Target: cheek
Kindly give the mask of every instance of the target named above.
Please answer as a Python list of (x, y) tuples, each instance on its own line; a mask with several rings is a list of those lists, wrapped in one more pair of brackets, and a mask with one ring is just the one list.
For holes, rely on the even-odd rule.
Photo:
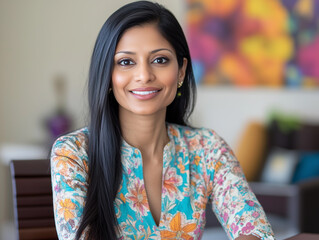
[(118, 90), (122, 88), (125, 84), (126, 80), (126, 78), (125, 74), (121, 74), (114, 70), (112, 74), (112, 86), (113, 90)]
[(124, 93), (123, 88), (124, 90), (127, 83), (127, 76), (126, 78), (125, 74), (119, 74), (118, 72), (114, 71), (112, 75), (112, 90), (115, 98), (119, 104), (123, 101), (120, 100), (124, 97)]
[(161, 76), (165, 79), (166, 83), (167, 89), (169, 89), (169, 97), (172, 102), (174, 98), (175, 98), (177, 90), (178, 76), (178, 71), (174, 70), (176, 71), (169, 71)]

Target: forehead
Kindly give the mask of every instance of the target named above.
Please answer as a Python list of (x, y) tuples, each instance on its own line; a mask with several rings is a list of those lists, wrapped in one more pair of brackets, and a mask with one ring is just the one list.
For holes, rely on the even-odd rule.
[(171, 45), (163, 36), (159, 31), (156, 25), (149, 23), (151, 24), (146, 24), (135, 26), (126, 30), (123, 34), (119, 41), (117, 45), (116, 52), (119, 51), (151, 51), (155, 49), (163, 48), (167, 48), (175, 52), (173, 47)]

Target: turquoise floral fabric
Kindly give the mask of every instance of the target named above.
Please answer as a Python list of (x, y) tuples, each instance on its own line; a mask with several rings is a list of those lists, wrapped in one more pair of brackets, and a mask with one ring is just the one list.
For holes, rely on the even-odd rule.
[[(121, 231), (118, 235), (118, 239), (182, 239), (193, 240), (201, 239), (205, 224), (205, 211), (207, 203), (211, 201), (213, 210), (231, 240), (241, 235), (247, 235), (252, 234), (262, 239), (274, 239), (270, 225), (261, 206), (247, 184), (241, 168), (229, 146), (214, 131), (207, 129), (198, 129), (172, 124), (167, 124), (167, 129), (170, 142), (164, 147), (163, 158), (162, 185), (161, 215), (159, 225), (157, 226), (150, 211), (143, 176), (143, 163), (141, 153), (138, 149), (131, 146), (123, 140), (121, 150), (121, 156), (123, 168), (123, 178), (114, 205), (115, 210)], [(89, 129), (84, 128), (70, 134), (60, 137), (53, 146), (51, 156), (51, 166), (55, 221), (59, 239), (74, 239), (82, 216), (86, 198), (89, 159), (87, 154)], [(82, 239), (86, 238), (87, 229), (82, 235)]]

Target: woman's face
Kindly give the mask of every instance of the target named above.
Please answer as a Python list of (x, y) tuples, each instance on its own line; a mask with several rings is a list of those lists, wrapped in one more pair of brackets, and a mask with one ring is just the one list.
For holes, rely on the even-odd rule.
[(183, 66), (179, 68), (175, 51), (171, 45), (159, 32), (154, 24), (145, 24), (133, 27), (125, 31), (118, 43), (115, 53), (114, 60), (114, 67), (112, 75), (112, 87), (114, 95), (119, 105), (120, 113), (129, 114), (148, 115), (159, 114), (165, 114), (166, 108), (175, 98), (177, 89), (178, 82), (183, 82), (187, 63), (187, 58), (184, 59)]

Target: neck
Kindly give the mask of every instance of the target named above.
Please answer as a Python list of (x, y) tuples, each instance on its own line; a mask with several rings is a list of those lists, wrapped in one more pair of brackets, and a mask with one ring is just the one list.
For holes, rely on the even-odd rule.
[(141, 151), (142, 155), (149, 156), (155, 156), (163, 153), (163, 149), (168, 142), (169, 142), (169, 138), (167, 134), (165, 119), (166, 109), (162, 112), (152, 115), (141, 115), (129, 114), (124, 110), (120, 109), (119, 114), (120, 123), (121, 127), (122, 135), (125, 141), (132, 146), (137, 148)]

